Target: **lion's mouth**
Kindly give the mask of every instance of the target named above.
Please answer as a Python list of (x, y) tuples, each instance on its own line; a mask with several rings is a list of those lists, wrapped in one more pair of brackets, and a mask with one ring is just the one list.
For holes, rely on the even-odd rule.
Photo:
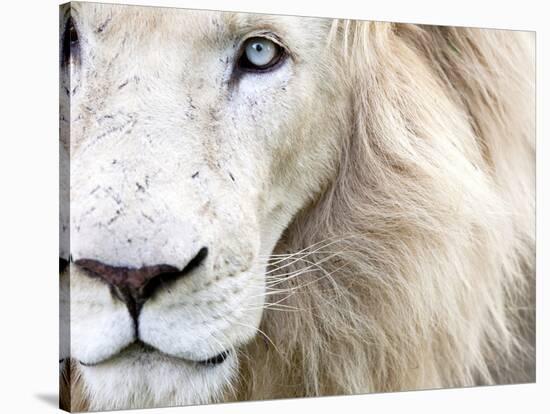
[(92, 367), (100, 365), (120, 357), (131, 354), (136, 355), (158, 354), (166, 358), (199, 366), (209, 367), (222, 364), (230, 355), (230, 350), (225, 350), (218, 354), (203, 360), (192, 360), (172, 355), (165, 353), (154, 347), (138, 339), (119, 352), (97, 362), (86, 362), (79, 360), (78, 362), (83, 366), (88, 367)]

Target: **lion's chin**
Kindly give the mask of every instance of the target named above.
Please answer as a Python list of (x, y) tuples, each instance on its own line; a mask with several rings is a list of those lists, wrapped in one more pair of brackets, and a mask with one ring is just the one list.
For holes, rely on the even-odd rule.
[(165, 354), (141, 342), (136, 341), (117, 354), (97, 364), (80, 364), (80, 371), (85, 380), (93, 410), (121, 409), (201, 404), (219, 401), (225, 393), (237, 371), (238, 362), (234, 352), (226, 352), (203, 361), (192, 361)]

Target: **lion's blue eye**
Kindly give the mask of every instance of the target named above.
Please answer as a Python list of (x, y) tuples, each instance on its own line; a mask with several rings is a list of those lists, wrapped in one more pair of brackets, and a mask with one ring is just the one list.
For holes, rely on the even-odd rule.
[(273, 59), (277, 53), (275, 44), (269, 40), (260, 38), (252, 39), (247, 44), (245, 50), (246, 55), (249, 61), (256, 66), (262, 67), (268, 65)]
[(276, 43), (266, 38), (260, 37), (254, 37), (246, 41), (243, 53), (239, 61), (239, 68), (249, 71), (264, 71), (276, 65), (284, 54), (283, 48)]

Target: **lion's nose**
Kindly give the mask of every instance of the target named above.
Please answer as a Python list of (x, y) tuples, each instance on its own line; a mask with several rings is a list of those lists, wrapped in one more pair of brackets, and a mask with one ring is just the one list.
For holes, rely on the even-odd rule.
[(165, 264), (146, 266), (139, 268), (119, 267), (106, 264), (96, 260), (83, 258), (75, 261), (76, 265), (86, 270), (88, 274), (93, 277), (98, 277), (109, 285), (113, 293), (120, 299), (126, 303), (131, 314), (135, 319), (138, 316), (142, 306), (153, 294), (160, 286), (177, 280), (189, 274), (193, 270), (201, 264), (208, 254), (208, 249), (204, 246), (198, 252), (193, 259), (191, 259), (183, 269), (179, 269), (173, 266)]

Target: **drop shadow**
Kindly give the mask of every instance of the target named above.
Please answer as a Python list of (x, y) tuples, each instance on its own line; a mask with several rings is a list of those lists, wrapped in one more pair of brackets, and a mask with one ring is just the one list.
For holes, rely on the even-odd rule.
[(48, 405), (53, 407), (55, 408), (59, 408), (59, 398), (58, 394), (40, 393), (42, 394), (35, 394), (35, 397)]

